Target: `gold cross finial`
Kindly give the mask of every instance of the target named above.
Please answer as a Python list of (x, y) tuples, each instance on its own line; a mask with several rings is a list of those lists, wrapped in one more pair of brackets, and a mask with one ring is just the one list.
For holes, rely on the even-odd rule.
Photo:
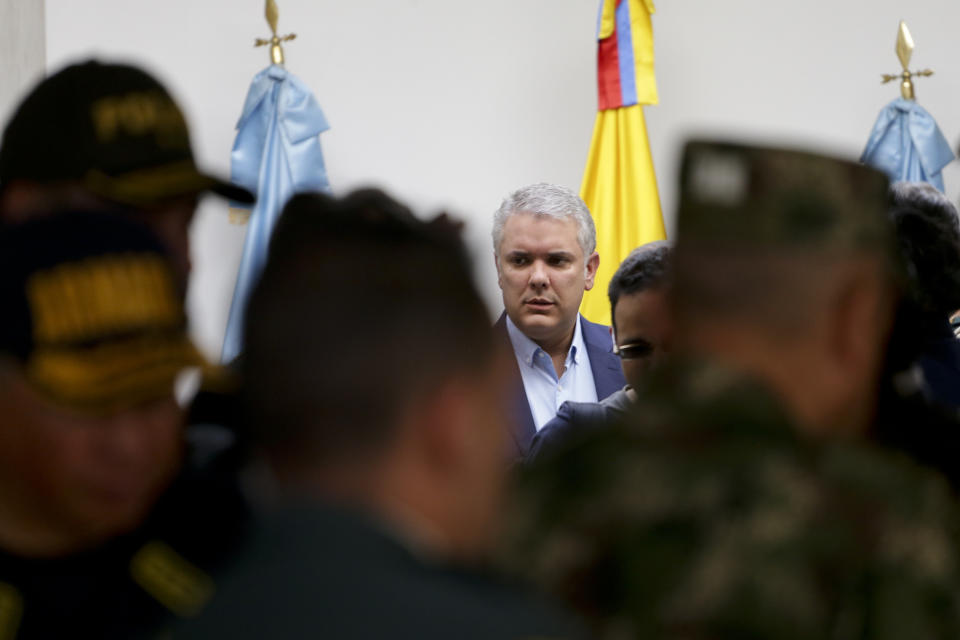
[(903, 98), (909, 100), (915, 100), (915, 94), (914, 85), (912, 80), (914, 76), (928, 77), (933, 75), (933, 71), (929, 69), (911, 72), (908, 68), (915, 47), (913, 39), (905, 22), (901, 21), (899, 26), (896, 52), (903, 69), (900, 74), (883, 74), (883, 84), (901, 79), (901, 93)]
[(280, 43), (292, 40), (296, 38), (296, 34), (289, 34), (282, 36), (277, 36), (277, 27), (279, 11), (275, 0), (266, 0), (265, 14), (267, 22), (271, 29), (272, 37), (268, 39), (257, 38), (255, 41), (255, 47), (270, 45), (270, 53), (272, 64), (284, 64), (284, 59), (283, 50)]

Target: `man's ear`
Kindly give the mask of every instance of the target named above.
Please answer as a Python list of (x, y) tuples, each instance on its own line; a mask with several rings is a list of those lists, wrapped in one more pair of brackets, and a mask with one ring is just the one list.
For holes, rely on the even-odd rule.
[(493, 255), (496, 270), (497, 274), (497, 281), (498, 285), (501, 289), (503, 288), (502, 279), (501, 267), (500, 263), (499, 258), (495, 251)]
[(586, 271), (585, 284), (585, 290), (591, 290), (594, 285), (595, 276), (598, 269), (600, 260), (599, 255), (595, 250), (587, 260), (585, 266)]
[(836, 291), (831, 316), (828, 320), (828, 344), (834, 361), (850, 375), (871, 376), (882, 358), (885, 341), (892, 323), (892, 310), (882, 286), (873, 275), (858, 270)]

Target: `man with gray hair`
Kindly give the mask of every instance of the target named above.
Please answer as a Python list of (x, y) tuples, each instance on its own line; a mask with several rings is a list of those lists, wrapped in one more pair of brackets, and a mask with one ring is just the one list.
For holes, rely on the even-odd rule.
[(596, 251), (596, 231), (589, 211), (583, 201), (571, 190), (555, 185), (540, 183), (522, 188), (507, 196), (494, 215), (493, 235), (494, 255), (505, 310), (496, 324), (497, 333), (510, 344), (516, 357), (519, 377), (516, 398), (514, 439), (520, 456), (526, 455), (535, 433), (555, 416), (558, 408), (566, 401), (596, 402), (625, 386), (625, 381), (618, 359), (614, 354), (609, 327), (589, 322), (578, 313), (584, 292), (592, 288), (600, 257)]

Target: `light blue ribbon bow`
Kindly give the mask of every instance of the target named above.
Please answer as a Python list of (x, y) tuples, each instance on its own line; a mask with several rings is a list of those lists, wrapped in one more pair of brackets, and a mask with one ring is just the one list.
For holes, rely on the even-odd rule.
[(296, 77), (281, 66), (272, 65), (256, 75), (251, 84), (237, 128), (237, 134), (231, 157), (231, 180), (257, 195), (257, 201), (250, 215), (243, 253), (229, 315), (221, 357), (222, 362), (232, 361), (242, 350), (243, 323), (248, 297), (264, 266), (271, 234), (282, 209), (291, 196), (298, 192), (319, 191), (329, 192), (330, 188), (318, 135), (329, 128), (326, 118), (310, 90)]
[(886, 106), (880, 113), (861, 157), (861, 161), (886, 173), (892, 181), (928, 182), (943, 192), (944, 185), (941, 173), (944, 167), (954, 159), (954, 153), (931, 115), (914, 101), (898, 98)]

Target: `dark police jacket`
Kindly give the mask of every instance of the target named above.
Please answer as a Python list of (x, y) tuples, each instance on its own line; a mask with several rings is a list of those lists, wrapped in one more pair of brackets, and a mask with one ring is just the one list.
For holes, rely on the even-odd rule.
[(481, 572), (439, 563), (410, 549), (370, 517), (358, 511), (328, 505), (314, 504), (283, 508), (264, 517), (257, 526), (234, 571), (226, 575), (212, 603), (197, 620), (185, 623), (174, 637), (184, 639), (229, 638), (233, 640), (277, 638), (287, 639), (396, 639), (439, 640), (554, 639), (580, 637), (572, 622), (544, 603)]
[(216, 460), (199, 468), (189, 463), (157, 503), (145, 523), (135, 531), (87, 551), (56, 558), (23, 558), (0, 549), (0, 638), (22, 640), (36, 638), (92, 638), (105, 639), (154, 638), (172, 626), (177, 619), (193, 616), (208, 603), (216, 589), (215, 578), (232, 559), (249, 518), (249, 511), (235, 478), (233, 460)]

